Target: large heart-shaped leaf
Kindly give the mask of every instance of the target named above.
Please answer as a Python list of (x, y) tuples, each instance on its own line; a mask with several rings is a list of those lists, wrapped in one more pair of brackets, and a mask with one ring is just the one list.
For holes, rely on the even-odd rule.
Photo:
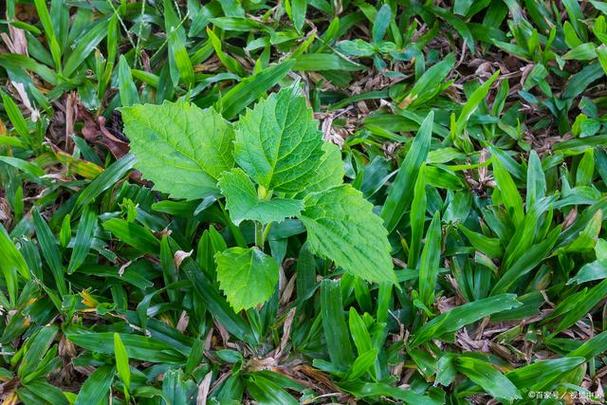
[(272, 222), (279, 222), (288, 217), (294, 216), (300, 213), (303, 208), (303, 200), (273, 198), (275, 199), (263, 199), (259, 198), (253, 183), (247, 175), (240, 169), (232, 169), (221, 177), (218, 183), (223, 195), (226, 197), (226, 207), (230, 214), (232, 221), (237, 225), (244, 220), (254, 220), (266, 224)]
[(315, 181), (316, 171), (320, 164), (323, 153), (322, 147), (323, 141), (317, 122), (313, 119), (311, 110), (306, 104), (305, 98), (294, 95), (292, 89), (285, 89), (276, 94), (273, 94), (250, 110), (241, 118), (236, 128), (234, 151), (236, 160), (249, 176), (262, 186), (279, 192), (296, 193), (305, 190), (307, 186)]
[(272, 257), (268, 256), (256, 247), (250, 248), (233, 247), (216, 254), (215, 258), (217, 265), (217, 277), (220, 287), (224, 291), (231, 306), (237, 311), (254, 307), (268, 300), (274, 292), (278, 281), (279, 268), (277, 263)]
[(344, 171), (344, 164), (341, 157), (341, 152), (338, 146), (331, 143), (325, 142), (322, 146), (324, 153), (322, 157), (318, 168), (313, 178), (307, 186), (304, 192), (303, 192), (298, 195), (303, 195), (315, 192), (323, 191), (331, 187), (340, 185), (343, 183)]
[(315, 253), (334, 261), (336, 265), (353, 274), (366, 280), (376, 282), (388, 282), (392, 283), (396, 280), (390, 253), (391, 247), (387, 238), (387, 231), (384, 227), (380, 218), (372, 212), (372, 204), (365, 200), (361, 192), (348, 185), (341, 185), (322, 192), (310, 194), (305, 201), (306, 207), (300, 217), (308, 232), (308, 242)]
[(161, 105), (135, 105), (121, 109), (126, 134), (130, 140), (130, 147), (137, 159), (136, 167), (143, 173), (144, 177), (153, 181), (157, 190), (167, 193), (176, 198), (195, 199), (217, 192), (216, 180), (223, 172), (232, 168), (234, 164), (233, 155), (233, 130), (230, 124), (226, 121), (212, 108), (203, 110), (192, 104), (182, 101), (175, 103), (166, 102)]

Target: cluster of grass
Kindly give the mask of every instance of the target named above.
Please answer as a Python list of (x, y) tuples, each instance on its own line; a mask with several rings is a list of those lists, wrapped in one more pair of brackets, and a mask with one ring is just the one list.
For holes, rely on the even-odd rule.
[[(339, 0), (174, 0), (4, 0), (0, 6), (0, 391), (5, 404), (164, 404), (407, 403), (420, 404), (604, 402), (603, 385), (607, 371), (607, 245), (602, 227), (607, 206), (606, 96), (607, 52), (607, 2), (568, 0), (388, 0), (384, 2)], [(326, 141), (340, 145), (345, 182), (371, 203), (387, 229), (396, 281), (370, 282), (316, 252), (300, 219), (290, 218), (266, 227), (262, 239), (252, 221), (234, 221), (234, 213), (220, 194), (173, 199), (139, 173), (120, 114), (136, 105), (185, 100), (203, 109), (212, 107), (228, 122), (242, 121), (246, 111), (283, 88), (304, 94)], [(236, 312), (227, 286), (218, 282), (217, 258), (232, 248), (254, 244), (280, 266), (277, 284), (260, 305)], [(364, 252), (377, 242), (352, 234), (350, 250)], [(169, 167), (152, 180), (180, 183)], [(240, 286), (242, 294), (259, 288), (254, 281)], [(346, 215), (355, 231), (359, 217)], [(170, 129), (174, 123), (150, 114)], [(164, 162), (160, 146), (157, 167)]]

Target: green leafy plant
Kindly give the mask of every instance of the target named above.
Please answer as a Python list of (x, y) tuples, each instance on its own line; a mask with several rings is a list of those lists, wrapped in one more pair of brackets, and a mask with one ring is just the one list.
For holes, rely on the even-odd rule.
[(184, 101), (159, 105), (136, 105), (121, 108), (126, 131), (131, 143), (131, 149), (137, 159), (136, 166), (146, 178), (153, 181), (156, 189), (178, 199), (225, 199), (225, 206), (233, 223), (238, 226), (244, 221), (253, 221), (255, 230), (254, 245), (231, 247), (216, 254), (217, 278), (234, 310), (248, 309), (264, 302), (274, 293), (278, 281), (279, 263), (264, 252), (267, 237), (272, 225), (288, 218), (299, 218), (307, 231), (309, 245), (313, 252), (332, 261), (345, 271), (372, 282), (395, 282), (387, 233), (380, 218), (373, 213), (373, 207), (358, 190), (343, 182), (343, 166), (337, 146), (325, 143), (304, 97), (297, 95), (293, 89), (284, 89), (249, 108), (235, 125), (227, 121), (213, 108), (203, 109)]
[[(604, 402), (607, 336), (607, 101), (604, 83), (607, 72), (607, 2), (598, 0), (528, 1), (501, 0), (409, 1), (169, 1), (128, 1), (5, 0), (0, 8), (0, 377), (3, 404), (266, 404), (387, 403), (422, 404)], [(324, 135), (341, 146), (325, 143), (307, 105), (318, 115)], [(131, 171), (137, 165), (149, 183)], [(291, 88), (270, 96), (276, 87)]]

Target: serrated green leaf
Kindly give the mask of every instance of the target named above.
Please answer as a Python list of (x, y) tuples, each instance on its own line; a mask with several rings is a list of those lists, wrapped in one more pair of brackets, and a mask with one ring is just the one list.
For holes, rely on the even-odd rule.
[(341, 158), (341, 152), (338, 146), (331, 143), (326, 142), (322, 144), (323, 154), (319, 166), (310, 182), (304, 192), (300, 193), (299, 196), (304, 196), (302, 195), (326, 190), (329, 188), (343, 184), (344, 170), (344, 164)]
[(197, 295), (204, 303), (215, 320), (220, 323), (234, 336), (238, 339), (243, 340), (250, 344), (255, 344), (255, 338), (248, 323), (232, 310), (220, 292), (216, 284), (210, 280), (200, 268), (194, 264), (195, 262), (188, 258), (182, 264), (180, 271), (184, 272), (186, 276), (191, 282)]
[(232, 146), (233, 132), (230, 124), (212, 109), (201, 110), (195, 105), (185, 102), (170, 103), (166, 102), (161, 105), (137, 105), (121, 109), (126, 134), (131, 141), (130, 146), (137, 159), (136, 167), (142, 172), (145, 177), (153, 181), (157, 190), (168, 193), (174, 198), (197, 199), (216, 192), (216, 180), (223, 171), (231, 169), (233, 165)]
[(302, 210), (304, 206), (302, 200), (286, 199), (279, 198), (271, 199), (260, 199), (253, 183), (243, 170), (236, 168), (226, 172), (220, 177), (218, 184), (222, 192), (226, 199), (226, 207), (234, 224), (238, 225), (244, 220), (251, 220), (258, 221), (265, 224), (272, 222), (279, 222), (288, 217), (292, 217), (298, 215)]
[(286, 89), (270, 96), (265, 100), (260, 102), (243, 116), (236, 127), (234, 147), (235, 159), (250, 177), (268, 190), (290, 193), (297, 193), (305, 190), (308, 185), (312, 183), (323, 156), (321, 131), (319, 131), (317, 122), (313, 119), (311, 110), (303, 97), (294, 95), (292, 89)]
[(353, 274), (366, 280), (376, 282), (395, 282), (396, 279), (390, 254), (391, 248), (387, 238), (387, 232), (382, 224), (382, 220), (373, 213), (371, 204), (365, 200), (361, 193), (349, 185), (342, 185), (322, 192), (309, 195), (305, 201), (306, 208), (300, 217), (305, 226), (308, 233), (308, 242), (315, 253), (334, 261), (336, 265)]
[(278, 280), (279, 267), (275, 260), (255, 247), (249, 248), (233, 247), (215, 255), (217, 266), (217, 278), (221, 288), (226, 294), (228, 301), (235, 311), (252, 308), (268, 300), (275, 290)]

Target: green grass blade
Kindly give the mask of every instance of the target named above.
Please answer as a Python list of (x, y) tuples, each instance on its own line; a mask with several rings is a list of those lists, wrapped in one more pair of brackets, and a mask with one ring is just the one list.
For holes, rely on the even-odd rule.
[(426, 306), (430, 307), (434, 300), (434, 291), (436, 287), (440, 259), (441, 247), (441, 226), (440, 213), (436, 212), (434, 215), (427, 232), (423, 249), (419, 265), (419, 287), (420, 297)]
[(47, 223), (42, 217), (37, 209), (33, 211), (32, 217), (37, 238), (44, 258), (52, 273), (55, 283), (60, 294), (64, 296), (68, 292), (64, 277), (64, 268), (62, 264), (62, 259), (57, 239), (56, 239)]
[(430, 147), (434, 114), (430, 112), (421, 125), (417, 134), (393, 182), (388, 191), (388, 195), (381, 211), (381, 216), (388, 231), (392, 232), (397, 226), (412, 200), (415, 183), (420, 167), (426, 160)]
[(107, 400), (111, 385), (113, 381), (115, 370), (113, 366), (103, 366), (96, 369), (87, 379), (84, 383), (75, 401), (75, 405), (83, 405), (98, 404), (105, 400)]
[(323, 328), (327, 342), (327, 349), (332, 362), (337, 368), (345, 370), (349, 368), (354, 359), (347, 326), (345, 318), (340, 286), (339, 282), (326, 280), (321, 283), (320, 291), (321, 297), (321, 309)]
[(454, 308), (438, 316), (427, 323), (414, 333), (409, 346), (414, 347), (426, 342), (431, 339), (435, 339), (454, 331), (464, 326), (477, 321), (492, 314), (497, 313), (515, 308), (521, 305), (516, 299), (516, 294), (502, 294), (468, 303)]

